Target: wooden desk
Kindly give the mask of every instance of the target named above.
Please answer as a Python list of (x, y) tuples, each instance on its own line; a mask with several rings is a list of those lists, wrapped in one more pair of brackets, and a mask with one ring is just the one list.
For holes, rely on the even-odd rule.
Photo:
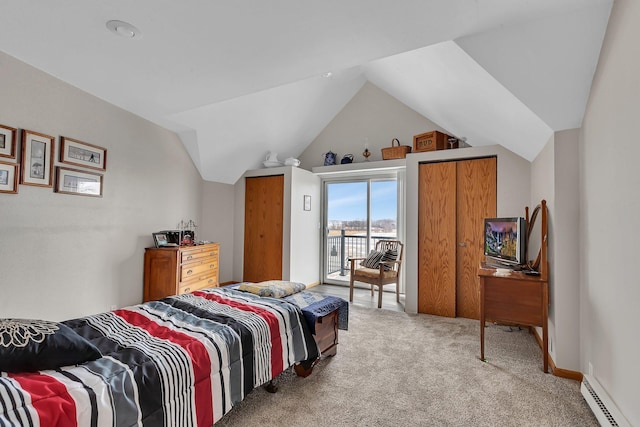
[(487, 267), (482, 263), (478, 272), (480, 283), (480, 326), (481, 358), (484, 362), (484, 336), (485, 320), (509, 322), (522, 325), (543, 327), (543, 364), (544, 372), (548, 373), (548, 307), (549, 303), (548, 290), (548, 281), (541, 276), (530, 276), (520, 272), (513, 272), (508, 276), (494, 276), (495, 269)]

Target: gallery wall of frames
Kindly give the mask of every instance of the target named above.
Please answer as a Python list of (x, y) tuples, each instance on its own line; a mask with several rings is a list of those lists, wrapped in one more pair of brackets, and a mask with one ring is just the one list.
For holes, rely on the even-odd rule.
[[(104, 177), (106, 170), (107, 152), (105, 148), (64, 136), (57, 137), (26, 129), (17, 129), (0, 123), (0, 193), (17, 194), (19, 190), (19, 185), (25, 185), (52, 188), (56, 193), (96, 197), (102, 197)], [(56, 147), (56, 139), (58, 139), (58, 157), (55, 159)]]

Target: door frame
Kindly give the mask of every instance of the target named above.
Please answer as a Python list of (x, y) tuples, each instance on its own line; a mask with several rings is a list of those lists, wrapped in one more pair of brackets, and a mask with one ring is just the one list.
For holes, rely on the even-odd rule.
[[(321, 255), (319, 260), (321, 277), (319, 282), (344, 286), (348, 286), (348, 281), (327, 280), (327, 263), (325, 259), (328, 250), (327, 239), (328, 222), (327, 213), (328, 203), (327, 184), (332, 183), (344, 183), (358, 181), (366, 181), (392, 179), (396, 180), (397, 196), (396, 217), (396, 234), (398, 239), (404, 242), (405, 238), (405, 197), (404, 193), (405, 185), (405, 178), (406, 174), (404, 169), (395, 169), (391, 170), (383, 170), (379, 171), (371, 170), (352, 172), (347, 172), (334, 176), (321, 176), (321, 225), (320, 230), (321, 236), (320, 243), (321, 247), (320, 249)], [(368, 221), (370, 221), (370, 185), (367, 186), (367, 213)], [(402, 279), (401, 292), (404, 292), (404, 282)], [(370, 223), (368, 226), (367, 235), (370, 233)]]

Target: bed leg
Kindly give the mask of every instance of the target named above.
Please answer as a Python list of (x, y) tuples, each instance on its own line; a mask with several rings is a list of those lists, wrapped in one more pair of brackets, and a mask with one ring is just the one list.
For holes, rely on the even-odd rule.
[(267, 392), (272, 393), (276, 393), (278, 390), (277, 386), (275, 384), (274, 380), (270, 380), (269, 383), (264, 386), (264, 388)]

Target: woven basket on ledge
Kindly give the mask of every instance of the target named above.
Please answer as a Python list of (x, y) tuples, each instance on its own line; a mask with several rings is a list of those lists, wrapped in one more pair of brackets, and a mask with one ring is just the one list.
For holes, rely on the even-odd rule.
[[(406, 154), (411, 152), (412, 148), (409, 146), (400, 145), (399, 139), (395, 138), (392, 141), (391, 147), (381, 149), (382, 156), (383, 160), (398, 159), (404, 159), (406, 156)], [(395, 142), (397, 142), (398, 146), (394, 146)]]

